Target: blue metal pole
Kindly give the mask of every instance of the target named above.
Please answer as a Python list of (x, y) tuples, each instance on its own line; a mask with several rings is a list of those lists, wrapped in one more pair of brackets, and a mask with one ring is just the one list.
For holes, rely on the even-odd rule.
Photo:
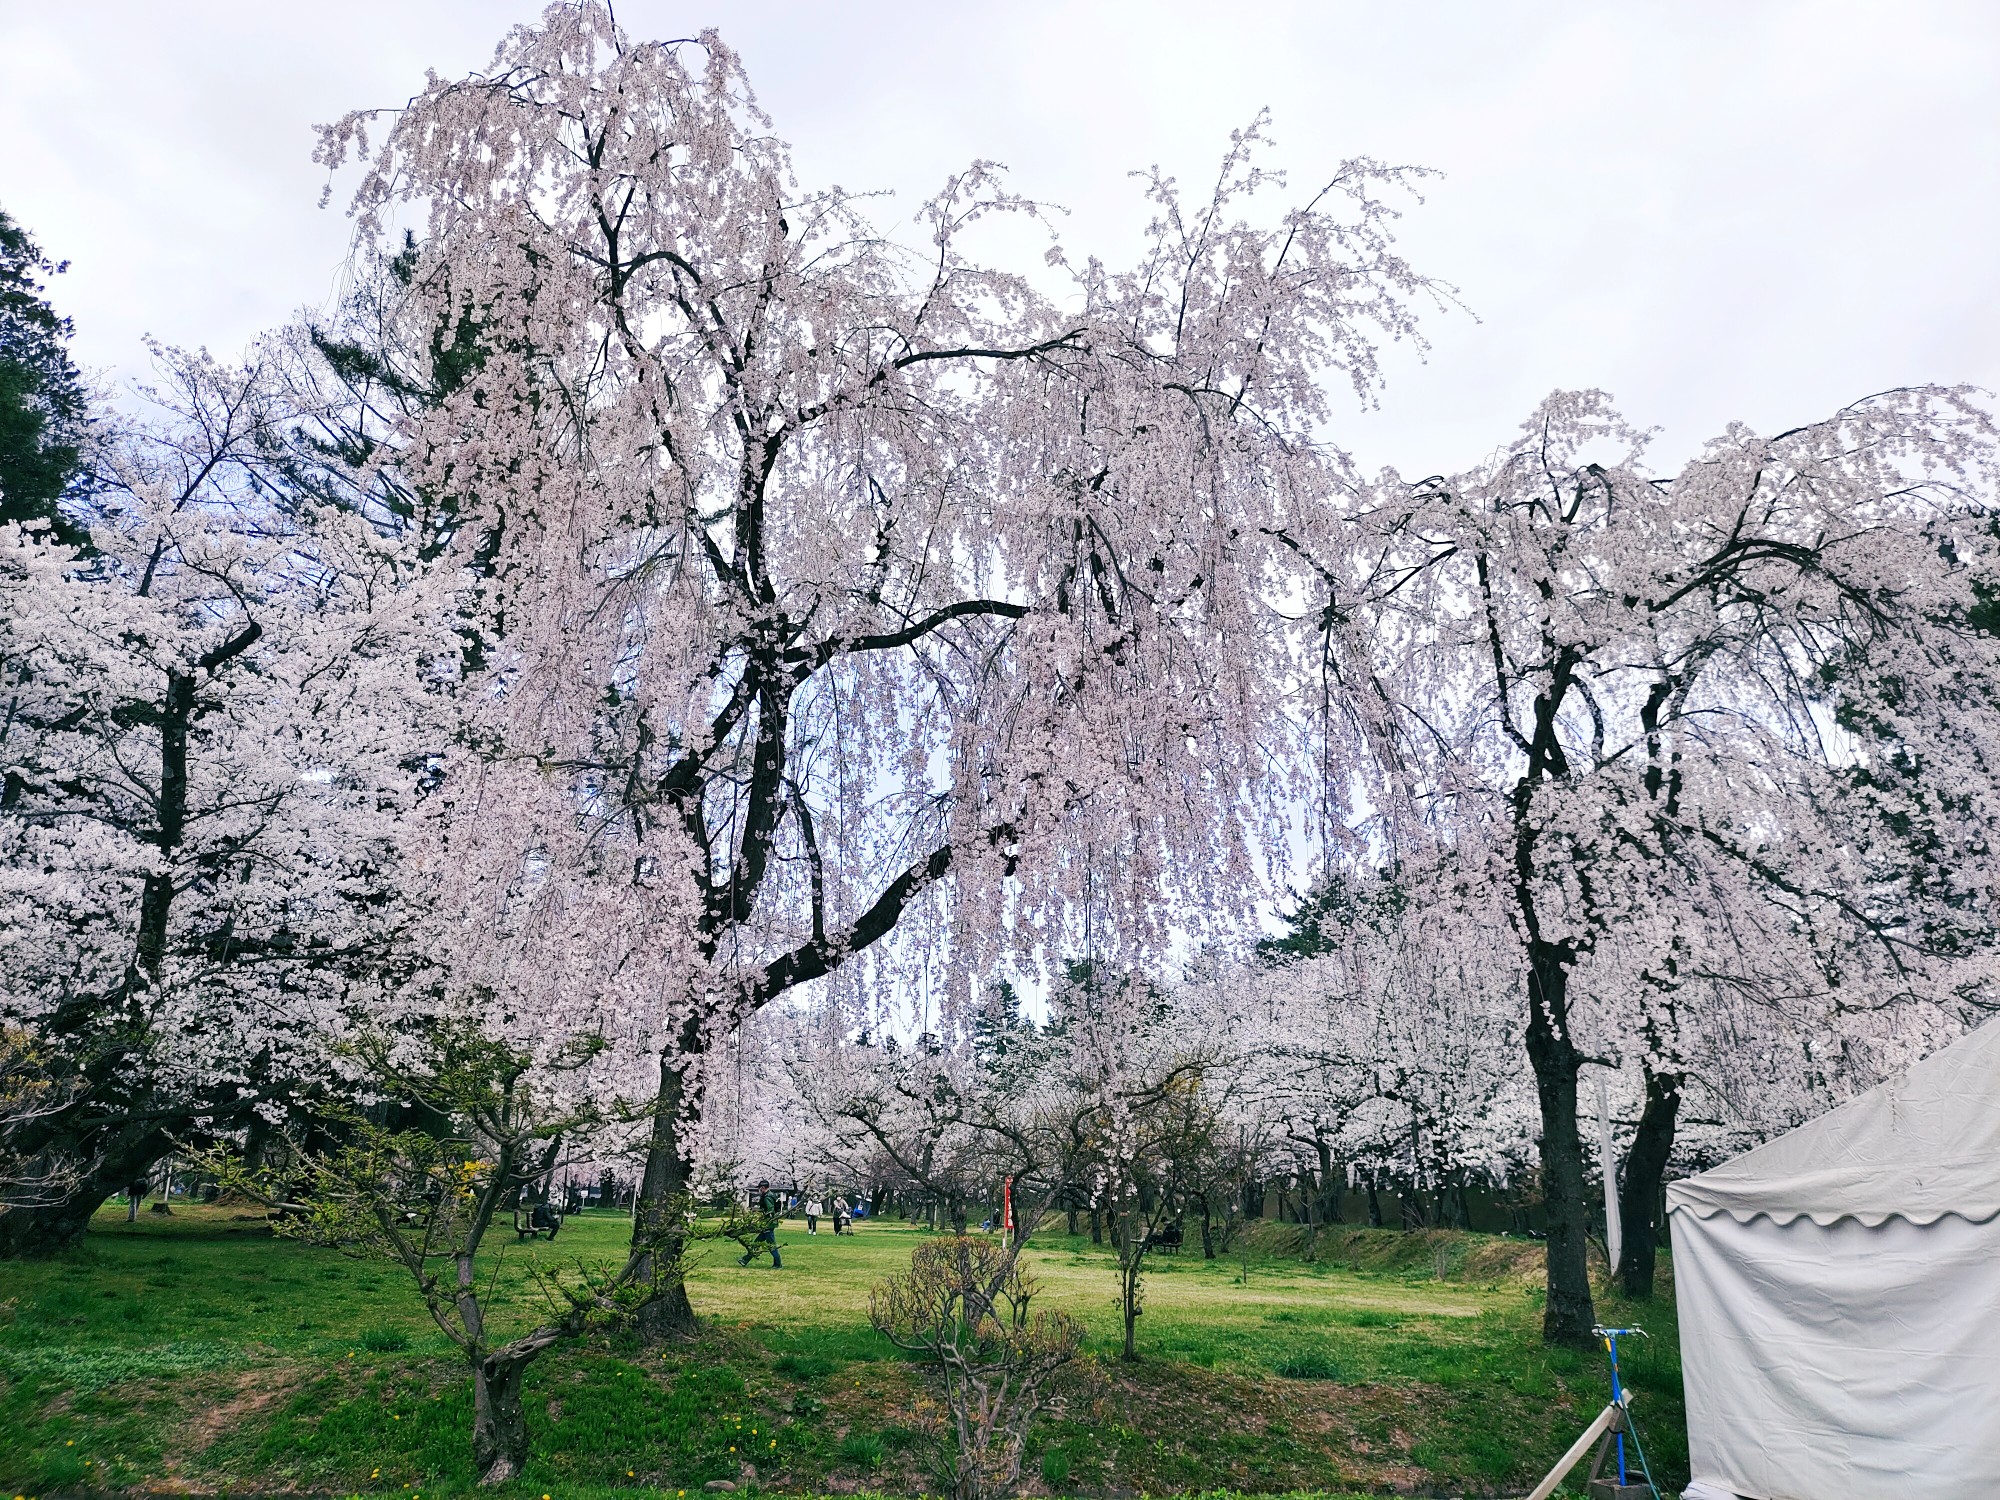
[[(1612, 1401), (1623, 1409), (1623, 1403), (1618, 1368), (1617, 1331), (1606, 1334), (1606, 1343), (1610, 1358)], [(1621, 1422), (1616, 1438), (1618, 1461), (1619, 1483), (1622, 1488), (1628, 1481), (1624, 1430)]]

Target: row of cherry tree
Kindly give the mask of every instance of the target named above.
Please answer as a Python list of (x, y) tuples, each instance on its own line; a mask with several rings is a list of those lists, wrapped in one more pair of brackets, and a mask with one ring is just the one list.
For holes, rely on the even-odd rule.
[[(1536, 1078), (1520, 1064), (1527, 1003), (1517, 975), (1492, 960), (1505, 920), (1469, 936), (1462, 881), (1425, 887), (1377, 873), (1321, 888), (1254, 957), (1155, 985), (1074, 962), (1049, 993), (1039, 1026), (1006, 985), (934, 1030), (912, 1018), (887, 1026), (868, 986), (763, 1019), (733, 1040), (702, 1167), (717, 1184), (764, 1176), (826, 1199), (836, 1185), (960, 1233), (982, 1212), (996, 1219), (1006, 1183), (1024, 1236), (1058, 1212), (1075, 1235), (1083, 1215), (1132, 1272), (1165, 1228), (1212, 1259), (1270, 1205), (1304, 1226), (1309, 1248), (1327, 1224), (1385, 1221), (1384, 1198), (1401, 1227), (1471, 1228), (1474, 1194), (1518, 1230), (1532, 1230), (1543, 1201)], [(1879, 1024), (1841, 1025), (1838, 998), (1824, 982), (1791, 995), (1734, 983), (1707, 988), (1678, 1033), (1681, 1109), (1663, 1126), (1657, 1115), (1656, 1061), (1625, 948), (1604, 941), (1573, 972), (1573, 1026), (1587, 1061), (1583, 1124), (1608, 1130), (1625, 1234), (1620, 1273), (1628, 1296), (1652, 1295), (1664, 1171), (1706, 1165), (1818, 1113), (1980, 1013), (1974, 995), (1906, 1010), (1892, 1039)], [(1601, 1233), (1596, 1181), (1584, 1222)]]
[[(510, 32), (487, 68), (322, 132), (329, 172), (359, 164), (353, 289), (336, 313), (272, 336), (241, 366), (166, 351), (148, 417), (103, 415), (83, 449), (62, 532), (27, 523), (0, 532), (0, 940), (13, 1111), (2, 1129), (20, 1206), (0, 1219), (0, 1251), (68, 1244), (105, 1196), (189, 1139), (305, 1133), (331, 1096), (370, 1088), (352, 1038), (467, 1022), (643, 1123), (638, 1246), (663, 1246), (719, 1119), (746, 1027), (842, 985), (934, 994), (950, 1029), (971, 1025), (983, 974), (1065, 952), (1126, 975), (1243, 944), (1301, 848), (1318, 850), (1312, 952), (1231, 1002), (1264, 1045), (1231, 1053), (1260, 1121), (1328, 1147), (1370, 1109), (1409, 1118), (1413, 1170), (1500, 1173), (1531, 1138), (1550, 1227), (1548, 1336), (1575, 1341), (1591, 1326), (1578, 1077), (1600, 1064), (1640, 1081), (1625, 1191), (1649, 1203), (1690, 1103), (1703, 1122), (1767, 1121), (1766, 1086), (1838, 1092), (1960, 1028), (1988, 997), (1993, 857), (1992, 421), (1964, 391), (1900, 390), (1772, 438), (1733, 428), (1672, 477), (1644, 468), (1641, 438), (1592, 394), (1554, 396), (1489, 463), (1450, 479), (1360, 475), (1330, 439), (1335, 387), (1373, 394), (1379, 341), (1415, 337), (1413, 305), (1448, 297), (1394, 253), (1391, 203), (1414, 175), (1361, 159), (1303, 195), (1260, 166), (1261, 128), (1237, 136), (1212, 189), (1193, 198), (1154, 172), (1142, 250), (1123, 270), (1062, 246), (1020, 271), (981, 257), (992, 222), (1050, 223), (976, 163), (917, 211), (913, 241), (885, 237), (851, 193), (805, 188), (722, 41), (638, 42), (591, 0)], [(1091, 1140), (1209, 1055), (1163, 1065), (1108, 1022), (1083, 1027), (1100, 1053)], [(1111, 985), (1081, 986), (1075, 1016), (1123, 1016)], [(692, 1319), (678, 1289), (644, 1309), (654, 1333)]]

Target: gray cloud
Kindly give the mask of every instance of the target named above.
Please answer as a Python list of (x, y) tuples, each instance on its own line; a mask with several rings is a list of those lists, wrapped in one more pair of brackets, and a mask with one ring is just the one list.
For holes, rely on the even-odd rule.
[[(1193, 186), (1211, 171), (1230, 130), (1269, 105), (1281, 160), (1301, 185), (1357, 152), (1445, 171), (1406, 220), (1404, 246), (1420, 269), (1459, 284), (1475, 314), (1433, 317), (1429, 363), (1398, 354), (1382, 410), (1344, 420), (1338, 434), (1365, 461), (1423, 471), (1460, 466), (1508, 436), (1534, 400), (1554, 385), (1605, 386), (1638, 418), (1667, 428), (1662, 453), (1676, 456), (1732, 418), (1777, 428), (1881, 387), (1927, 379), (2000, 385), (2000, 321), (1990, 283), (2000, 231), (2000, 6), (1971, 3), (1415, 4), (773, 4), (690, 5), (625, 0), (620, 19), (640, 35), (684, 35), (713, 22), (738, 49), (807, 180), (896, 190), (880, 216), (897, 221), (952, 168), (977, 155), (1008, 162), (1019, 190), (1069, 206), (1064, 238), (1117, 260), (1145, 218), (1127, 170), (1158, 161)], [(119, 373), (143, 370), (142, 334), (228, 351), (336, 288), (349, 230), (337, 207), (319, 212), (309, 126), (354, 106), (398, 103), (428, 67), (458, 72), (484, 61), (504, 22), (532, 17), (532, 5), (352, 1), (341, 6), (109, 3), (0, 10), (0, 203), (75, 266), (58, 289), (84, 361)]]

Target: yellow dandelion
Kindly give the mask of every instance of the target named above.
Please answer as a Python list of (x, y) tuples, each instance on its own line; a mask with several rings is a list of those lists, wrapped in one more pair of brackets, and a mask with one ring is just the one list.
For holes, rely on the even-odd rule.
[(770, 1440), (769, 1445), (771, 1448), (775, 1448), (776, 1445), (775, 1440)]
[(737, 1451), (735, 1446), (731, 1445), (728, 1450), (731, 1454)]

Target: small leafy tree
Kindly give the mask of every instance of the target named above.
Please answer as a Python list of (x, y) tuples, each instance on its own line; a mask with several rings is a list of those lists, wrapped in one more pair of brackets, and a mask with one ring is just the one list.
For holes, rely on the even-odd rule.
[(1181, 1210), (1200, 1161), (1212, 1153), (1220, 1127), (1202, 1086), (1199, 1064), (1175, 1057), (1157, 1081), (1141, 1078), (1116, 1101), (1122, 1107), (1109, 1116), (1107, 1136), (1111, 1143), (1100, 1199), (1108, 1220), (1119, 1276), (1119, 1305), (1123, 1329), (1122, 1360), (1136, 1363), (1136, 1321), (1144, 1312), (1144, 1272), (1147, 1255), (1160, 1246), (1165, 1225)]
[(941, 1370), (954, 1443), (946, 1457), (955, 1500), (980, 1500), (1009, 1492), (1019, 1480), (1023, 1450), (1031, 1423), (1043, 1405), (1048, 1379), (1074, 1357), (1082, 1336), (1082, 1326), (1065, 1314), (1028, 1310), (1035, 1288), (1018, 1264), (1018, 1245), (960, 1235), (924, 1242), (913, 1252), (910, 1270), (879, 1282), (870, 1295), (872, 1325), (899, 1347), (922, 1356)]
[(526, 1369), (542, 1353), (595, 1327), (622, 1323), (681, 1282), (685, 1261), (665, 1247), (686, 1244), (692, 1214), (684, 1201), (658, 1240), (634, 1244), (621, 1266), (530, 1267), (529, 1276), (543, 1297), (534, 1317), (510, 1336), (498, 1327), (497, 1263), (480, 1284), (478, 1259), (496, 1216), (525, 1186), (548, 1176), (561, 1157), (619, 1121), (615, 1111), (577, 1100), (583, 1091), (566, 1087), (598, 1051), (593, 1043), (576, 1044), (552, 1062), (537, 1061), (465, 1023), (450, 1023), (411, 1043), (368, 1039), (351, 1049), (379, 1088), (420, 1124), (398, 1129), (360, 1113), (345, 1118), (346, 1142), (330, 1150), (291, 1149), (288, 1163), (253, 1178), (238, 1166), (225, 1171), (225, 1181), (284, 1205), (277, 1232), (361, 1258), (389, 1260), (405, 1268), (434, 1322), (468, 1361), (474, 1386), (473, 1457), (480, 1484), (498, 1484), (519, 1476), (530, 1449), (521, 1392)]

